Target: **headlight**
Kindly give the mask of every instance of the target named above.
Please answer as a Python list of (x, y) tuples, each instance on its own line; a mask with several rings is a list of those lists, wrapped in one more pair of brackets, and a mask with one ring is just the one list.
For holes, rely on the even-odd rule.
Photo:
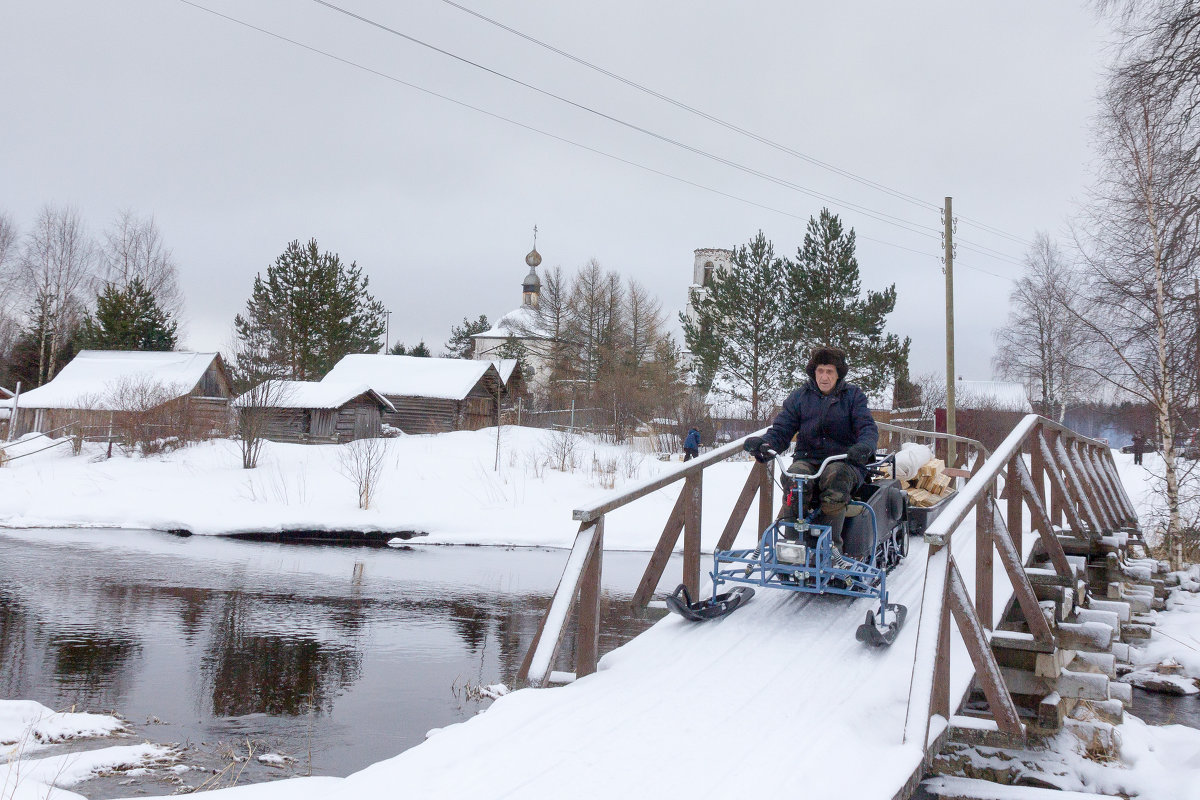
[(807, 564), (807, 549), (804, 544), (781, 542), (777, 542), (776, 547), (776, 557), (779, 562), (793, 564)]

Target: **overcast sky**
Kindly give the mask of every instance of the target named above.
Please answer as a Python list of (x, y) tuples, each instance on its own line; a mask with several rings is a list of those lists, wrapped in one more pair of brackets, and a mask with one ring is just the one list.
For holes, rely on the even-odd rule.
[[(576, 103), (840, 202), (821, 200), (656, 139), (307, 0), (196, 0), (200, 5), (364, 67), (351, 66), (175, 0), (0, 0), (0, 206), (25, 230), (43, 204), (72, 204), (98, 234), (123, 207), (154, 216), (179, 265), (186, 298), (186, 347), (222, 349), (253, 282), (292, 239), (310, 239), (365, 268), (373, 293), (391, 309), (391, 340), (426, 340), (438, 353), (453, 323), (483, 313), (493, 320), (517, 305), (535, 223), (543, 264), (573, 271), (590, 258), (647, 284), (673, 319), (686, 300), (695, 247), (735, 247), (762, 229), (782, 254), (795, 254), (808, 218), (826, 204), (860, 235), (858, 253), (865, 289), (896, 283), (899, 300), (889, 328), (912, 339), (912, 372), (945, 371), (944, 294), (937, 209), (953, 195), (960, 243), (955, 273), (958, 373), (973, 380), (991, 377), (992, 331), (1006, 320), (1008, 295), (1026, 245), (975, 226), (975, 220), (1028, 241), (1038, 228), (1059, 236), (1091, 179), (1090, 126), (1109, 33), (1086, 4), (1073, 0), (813, 2), (809, 0), (709, 2), (609, 0), (605, 3), (455, 1), (517, 31), (804, 154), (928, 203), (912, 203), (763, 145), (589, 70), (439, 0), (331, 0), (344, 9)], [(527, 129), (406, 86), (402, 81), (518, 122)], [(980, 246), (1002, 252), (1003, 260), (970, 250)]]

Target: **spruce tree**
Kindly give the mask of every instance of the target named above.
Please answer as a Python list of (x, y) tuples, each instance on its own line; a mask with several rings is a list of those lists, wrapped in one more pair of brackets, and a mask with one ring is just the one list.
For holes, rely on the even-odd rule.
[(802, 246), (798, 248), (796, 259), (786, 261), (784, 315), (786, 322), (785, 336), (793, 343), (789, 348), (788, 368), (799, 380), (812, 347), (824, 344), (841, 348), (846, 352), (850, 379), (869, 394), (877, 393), (890, 385), (905, 386), (908, 381), (908, 358), (910, 341), (884, 331), (887, 316), (894, 310), (897, 295), (894, 284), (879, 292), (868, 290), (862, 298), (859, 268), (855, 252), (855, 231), (845, 230), (838, 216), (823, 208), (817, 218), (810, 218)]
[(450, 338), (445, 344), (448, 356), (454, 358), (471, 359), (474, 355), (474, 340), (470, 337), (489, 330), (491, 326), (486, 316), (481, 314), (477, 320), (472, 321), (464, 317), (462, 326), (452, 326)]
[(176, 345), (177, 323), (170, 318), (170, 314), (161, 308), (156, 298), (139, 277), (135, 276), (122, 287), (110, 282), (97, 297), (95, 314), (87, 314), (82, 322), (77, 339), (80, 349), (156, 351), (171, 351)]
[(773, 244), (760, 231), (751, 241), (735, 250), (728, 269), (714, 272), (708, 286), (698, 294), (693, 305), (697, 313), (696, 320), (681, 313), (686, 342), (701, 369), (712, 371), (717, 389), (735, 399), (748, 402), (752, 420), (762, 419), (774, 403), (778, 402), (785, 387), (787, 355), (780, 305), (784, 290), (784, 262), (774, 254)]
[(267, 270), (265, 277), (256, 275), (245, 315), (235, 317), (235, 332), (243, 343), (262, 340), (265, 344), (262, 353), (251, 358), (270, 362), (262, 365), (250, 365), (255, 372), (300, 380), (319, 380), (344, 356), (351, 353), (376, 353), (382, 348), (379, 340), (385, 329), (385, 309), (368, 291), (369, 280), (355, 263), (344, 264), (336, 253), (321, 252), (315, 239), (303, 245), (297, 240), (288, 244), (285, 250)]
[(422, 340), (408, 352), (408, 356), (419, 357), (423, 357), (427, 358), (432, 356), (431, 352), (425, 342)]

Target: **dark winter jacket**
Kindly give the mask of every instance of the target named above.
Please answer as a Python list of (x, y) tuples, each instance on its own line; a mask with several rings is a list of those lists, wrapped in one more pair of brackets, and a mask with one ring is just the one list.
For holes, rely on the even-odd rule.
[(795, 458), (804, 460), (819, 461), (831, 455), (845, 454), (856, 443), (866, 444), (874, 453), (878, 440), (878, 429), (869, 411), (866, 395), (856, 386), (839, 380), (829, 395), (822, 395), (814, 380), (791, 393), (785, 401), (781, 410), (766, 433), (764, 438), (776, 452), (784, 452), (793, 437), (797, 436)]
[(700, 446), (700, 433), (696, 428), (691, 428), (684, 442), (683, 446), (685, 450), (698, 450)]

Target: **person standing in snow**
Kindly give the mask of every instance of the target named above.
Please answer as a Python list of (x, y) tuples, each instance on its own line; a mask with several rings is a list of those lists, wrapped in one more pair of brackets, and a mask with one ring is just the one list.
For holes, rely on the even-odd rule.
[(700, 444), (700, 433), (697, 428), (691, 427), (685, 440), (683, 445), (684, 457), (683, 462), (698, 457)]
[[(866, 480), (866, 465), (874, 459), (878, 438), (878, 429), (870, 413), (866, 396), (859, 387), (845, 382), (847, 368), (845, 352), (836, 347), (820, 346), (814, 348), (806, 368), (809, 380), (789, 395), (764, 437), (749, 437), (743, 447), (759, 461), (766, 462), (776, 453), (782, 453), (795, 436), (796, 442), (794, 459), (787, 471), (792, 474), (813, 475), (826, 457), (845, 454), (848, 459), (830, 463), (817, 481), (823, 522), (830, 526), (835, 558), (841, 559), (842, 533), (848, 503), (854, 490)], [(796, 519), (801, 509), (790, 506), (786, 501), (780, 513), (780, 519)]]
[(1142, 465), (1146, 441), (1140, 430), (1134, 432), (1132, 439), (1132, 450), (1134, 457), (1134, 465)]

